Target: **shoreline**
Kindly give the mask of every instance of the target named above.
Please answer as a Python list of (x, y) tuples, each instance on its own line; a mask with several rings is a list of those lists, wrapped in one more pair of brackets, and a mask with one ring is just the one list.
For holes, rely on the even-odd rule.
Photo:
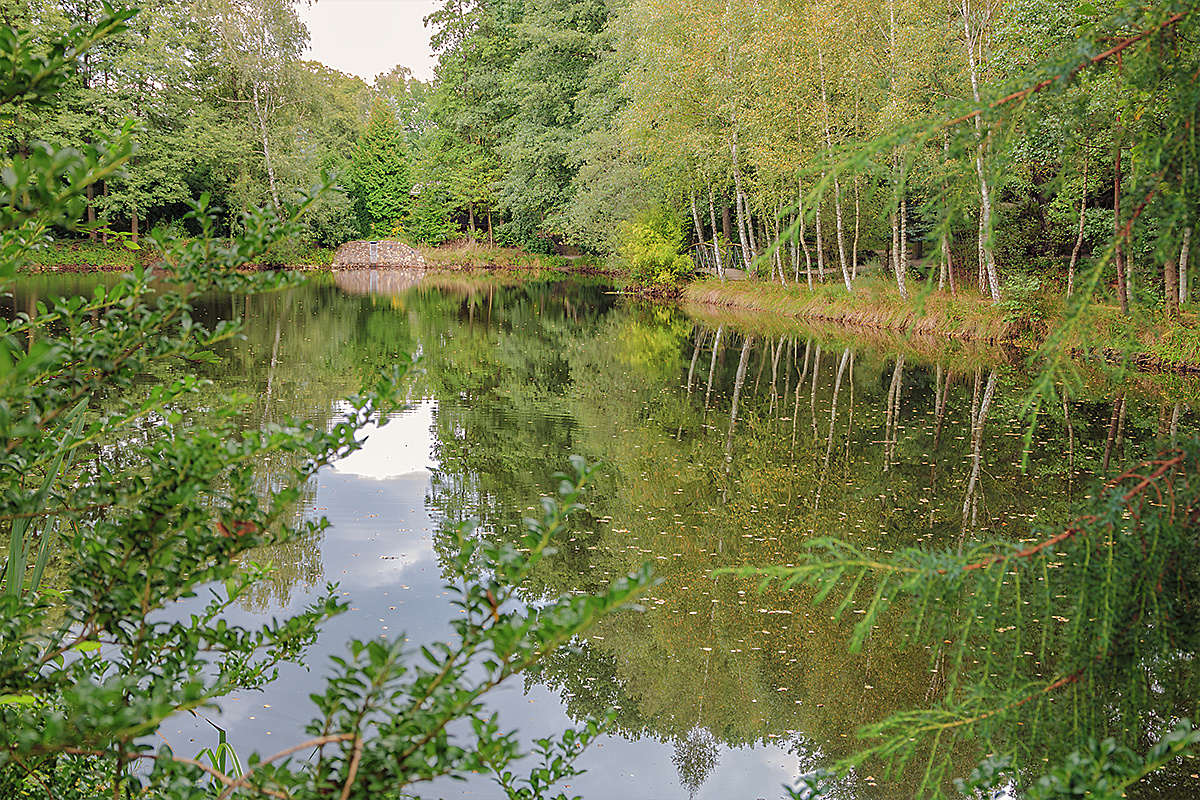
[[(1047, 333), (1065, 317), (1065, 302), (1052, 288), (1034, 296), (1010, 299), (1000, 306), (969, 291), (952, 294), (932, 291), (902, 299), (894, 285), (881, 277), (860, 278), (852, 295), (839, 284), (827, 283), (810, 289), (755, 281), (721, 281), (709, 277), (657, 291), (622, 291), (628, 296), (687, 305), (740, 317), (741, 323), (756, 324), (760, 317), (800, 321), (852, 331), (877, 332), (903, 337), (929, 337), (976, 347), (999, 348), (1031, 356), (1044, 344)], [(1073, 359), (1102, 359), (1110, 364), (1124, 362), (1139, 372), (1200, 375), (1200, 317), (1187, 311), (1170, 323), (1150, 309), (1134, 317), (1120, 318), (1115, 308), (1097, 302), (1064, 348)], [(620, 278), (622, 273), (595, 259), (524, 253), (518, 250), (468, 242), (419, 249), (429, 273), (481, 273), (525, 277), (540, 273)], [(21, 270), (24, 274), (126, 273), (138, 262), (153, 270), (162, 260), (145, 250), (131, 251), (121, 247), (71, 243), (58, 246)], [(315, 273), (371, 269), (365, 265), (339, 267), (327, 261), (283, 266), (250, 263), (241, 268), (250, 271), (287, 269)], [(75, 253), (87, 253), (93, 258), (71, 259)]]

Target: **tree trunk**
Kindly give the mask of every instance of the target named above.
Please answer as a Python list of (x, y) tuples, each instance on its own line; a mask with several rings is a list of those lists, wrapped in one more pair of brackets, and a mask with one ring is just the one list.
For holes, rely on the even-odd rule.
[[(981, 227), (979, 244), (985, 274), (993, 303), (1000, 302), (1001, 296), (991, 240), (993, 226), (991, 190), (984, 167), (984, 149), (986, 143), (983, 136), (981, 115), (975, 115), (974, 121), (977, 144), (975, 161), (980, 187), (980, 197), (981, 201), (980, 222)], [(978, 40), (977, 32), (971, 24), (967, 0), (963, 0), (962, 11), (968, 58), (969, 73), (974, 101), (978, 106), (981, 102), (975, 48)]]
[(1085, 155), (1083, 171), (1083, 179), (1077, 236), (1069, 264), (1068, 275), (1067, 296), (1073, 295), (1075, 273), (1078, 257), (1083, 241), (1087, 192), (1088, 159)]
[(1114, 158), (1113, 204), (1114, 212), (1114, 240), (1115, 244), (1114, 257), (1117, 276), (1119, 301), (1121, 313), (1127, 316), (1129, 312), (1129, 296), (1121, 236), (1121, 213), (1120, 209), (1122, 173), (1121, 164), (1121, 140), (1123, 133), (1120, 114), (1118, 112), (1118, 123), (1114, 138), (1116, 144)]
[(823, 198), (819, 198), (814, 209), (815, 213), (815, 244), (817, 260), (819, 280), (823, 283), (826, 277), (821, 219), (821, 207)]
[(713, 189), (710, 183), (709, 200), (710, 219), (713, 233), (713, 246), (714, 256), (718, 277), (722, 280), (726, 278), (722, 260), (722, 244), (718, 236), (718, 231), (715, 210), (715, 202)]
[(704, 243), (703, 227), (700, 218), (694, 189), (690, 192), (691, 210), (697, 244), (702, 247)]
[[(106, 247), (109, 243), (109, 236), (108, 225), (106, 224), (103, 228), (101, 234), (102, 242)], [(107, 183), (107, 181), (102, 181), (102, 196), (107, 199), (109, 193)]]
[(782, 244), (780, 244), (780, 222), (783, 212), (781, 199), (775, 218), (774, 229), (774, 240), (776, 243), (776, 248), (774, 258), (778, 269), (781, 285), (787, 287), (786, 273), (784, 268)]
[(252, 92), (252, 100), (253, 106), (259, 126), (265, 166), (268, 176), (268, 182), (274, 208), (277, 212), (281, 211), (281, 205), (276, 185), (274, 169), (269, 147), (266, 113), (260, 102), (258, 85), (254, 82)]
[(906, 195), (902, 193), (900, 199), (899, 224), (899, 269), (898, 274), (903, 276), (904, 296), (908, 296), (907, 287), (907, 268), (909, 261), (907, 242), (907, 202)]
[(1165, 313), (1168, 319), (1172, 319), (1178, 316), (1179, 309), (1178, 290), (1177, 282), (1178, 278), (1178, 267), (1175, 259), (1166, 259), (1163, 269), (1164, 287)]
[(799, 219), (799, 232), (798, 237), (805, 256), (808, 289), (812, 290), (814, 285), (813, 282), (812, 257), (806, 239), (806, 224), (803, 206), (803, 190), (802, 181), (798, 181), (798, 203), (797, 212)]
[[(901, 218), (904, 211), (893, 211), (890, 215), (890, 219), (892, 231), (892, 252), (891, 257), (892, 265), (899, 292), (904, 299), (909, 297), (906, 285), (906, 276), (905, 261), (901, 259), (907, 253), (902, 254), (902, 247)], [(900, 186), (899, 152), (893, 151), (892, 156), (892, 163), (893, 179), (896, 183), (898, 194), (902, 197)]]
[(748, 211), (742, 189), (738, 152), (738, 138), (735, 120), (731, 118), (732, 131), (731, 142), (731, 154), (735, 185), (735, 195), (738, 232), (741, 245), (743, 249), (743, 266), (748, 272), (754, 256), (748, 233), (748, 226), (751, 222), (747, 218)]
[(1188, 302), (1188, 266), (1192, 234), (1192, 229), (1190, 226), (1185, 228), (1179, 258), (1179, 278), (1178, 282), (1179, 300), (1181, 304)]
[(138, 215), (136, 209), (131, 211), (131, 238), (132, 244), (137, 245), (139, 238), (139, 234)]
[[(834, 180), (835, 195), (834, 204), (839, 262), (847, 292), (852, 290), (851, 279), (846, 257), (844, 235), (844, 226), (840, 192), (840, 181), (835, 171)], [(821, 99), (827, 152), (832, 150), (828, 100), (823, 62), (823, 50), (820, 45), (821, 38), (818, 30), (816, 35), (821, 91)]]

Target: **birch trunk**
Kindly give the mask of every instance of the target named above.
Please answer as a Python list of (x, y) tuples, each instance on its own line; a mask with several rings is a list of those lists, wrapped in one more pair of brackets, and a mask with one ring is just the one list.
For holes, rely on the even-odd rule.
[(725, 273), (722, 261), (721, 243), (718, 235), (718, 231), (716, 219), (714, 194), (712, 186), (710, 183), (709, 200), (710, 218), (713, 234), (713, 245), (714, 255), (718, 276), (720, 280), (725, 280)]
[(817, 260), (819, 280), (823, 283), (826, 276), (821, 219), (821, 203), (819, 199), (815, 207), (815, 244)]
[[(902, 242), (901, 223), (899, 218), (903, 212), (893, 211), (890, 216), (892, 231), (892, 265), (899, 292), (904, 299), (909, 297), (906, 285), (906, 274), (905, 263), (902, 259)], [(899, 154), (893, 150), (892, 159), (893, 176), (899, 190)]]
[(1067, 296), (1069, 297), (1073, 294), (1075, 273), (1079, 253), (1083, 242), (1087, 193), (1088, 160), (1085, 156), (1083, 171), (1083, 184), (1081, 196), (1080, 208), (1076, 242), (1073, 248), (1068, 270), (1068, 277)]
[(1188, 266), (1192, 233), (1192, 227), (1185, 227), (1179, 258), (1179, 278), (1178, 283), (1179, 299), (1180, 303), (1186, 303), (1188, 300)]
[[(844, 225), (840, 191), (840, 181), (835, 171), (834, 180), (835, 195), (834, 204), (839, 263), (847, 291), (852, 291), (851, 279), (846, 257), (844, 235)], [(820, 33), (816, 30), (817, 49), (818, 55), (822, 108), (827, 152), (832, 150), (828, 102), (823, 60), (823, 50), (819, 44), (821, 40)]]
[(281, 211), (281, 205), (277, 189), (275, 174), (268, 141), (268, 133), (266, 112), (260, 101), (258, 85), (256, 81), (252, 86), (252, 104), (259, 127), (265, 167), (268, 175), (268, 182), (274, 208), (277, 212)]
[[(975, 115), (974, 122), (977, 144), (975, 160), (977, 174), (979, 179), (981, 204), (980, 223), (981, 228), (979, 245), (985, 274), (993, 303), (999, 303), (1001, 297), (991, 241), (992, 227), (992, 208), (991, 189), (985, 172), (983, 155), (986, 142), (983, 137), (982, 120), (980, 115)], [(974, 101), (978, 106), (981, 101), (980, 97), (976, 51), (978, 40), (978, 32), (972, 27), (967, 0), (963, 0), (962, 11), (968, 58), (969, 73)]]
[(803, 192), (802, 181), (798, 181), (798, 201), (797, 212), (799, 219), (799, 239), (805, 258), (808, 289), (812, 290), (814, 285), (813, 282), (812, 257), (806, 239), (806, 224), (803, 206)]
[(705, 239), (703, 235), (703, 226), (700, 219), (696, 198), (695, 189), (690, 191), (691, 209), (694, 225), (697, 245), (701, 254), (703, 253)]

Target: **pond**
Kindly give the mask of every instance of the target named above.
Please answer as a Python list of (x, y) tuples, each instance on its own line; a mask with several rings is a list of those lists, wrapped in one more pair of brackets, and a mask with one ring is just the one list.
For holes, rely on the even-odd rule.
[[(208, 297), (196, 314), (205, 322), (244, 317), (246, 338), (223, 346), (216, 364), (199, 367), (218, 392), (251, 395), (247, 425), (294, 417), (327, 422), (371, 372), (419, 356), (410, 386), (410, 410), (369, 434), (364, 449), (315, 477), (297, 514), (326, 516), (333, 524), (321, 534), (254, 554), (277, 571), (236, 614), (247, 623), (300, 609), (334, 581), (352, 609), (329, 622), (302, 666), (286, 665), (266, 691), (229, 696), (217, 716), (172, 718), (159, 735), (184, 756), (214, 743), (218, 725), (240, 753), (276, 752), (300, 741), (330, 655), (342, 655), (346, 638), (401, 637), (415, 645), (447, 636), (452, 615), (442, 563), (450, 529), (469, 517), (498, 537), (517, 530), (575, 453), (605, 464), (583, 515), (524, 593), (529, 601), (600, 587), (649, 561), (662, 581), (635, 611), (605, 618), (577, 648), (555, 654), (536, 672), (490, 696), (489, 704), (528, 741), (616, 707), (616, 731), (589, 750), (567, 792), (590, 798), (775, 798), (801, 774), (855, 752), (858, 727), (937, 697), (942, 680), (922, 647), (900, 648), (900, 627), (884, 622), (864, 651), (851, 655), (846, 645), (854, 620), (814, 603), (810, 589), (758, 591), (755, 581), (712, 575), (714, 568), (791, 563), (798, 548), (815, 536), (842, 536), (868, 552), (917, 545), (953, 547), (984, 536), (1029, 540), (1045, 527), (1064, 525), (1102, 477), (1196, 430), (1195, 388), (1182, 380), (1092, 375), (1060, 406), (1044, 409), (1027, 447), (1022, 412), (1030, 390), (1020, 354), (953, 343), (808, 327), (784, 320), (745, 319), (620, 297), (603, 281), (574, 277), (518, 283), (443, 275), (362, 271), (319, 277), (302, 287), (260, 297)], [(912, 777), (884, 778), (865, 769), (853, 775), (842, 797), (912, 797)], [(12, 302), (19, 311), (35, 296), (85, 288), (96, 277), (42, 276), (26, 281)], [(480, 777), (433, 786), (427, 797), (500, 796), (498, 786)], [(971, 745), (952, 755), (966, 773), (983, 753)], [(266, 486), (276, 465), (261, 465)]]

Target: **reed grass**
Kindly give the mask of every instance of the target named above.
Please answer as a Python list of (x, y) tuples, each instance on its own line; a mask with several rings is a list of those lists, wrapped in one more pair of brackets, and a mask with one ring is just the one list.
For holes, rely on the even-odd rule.
[(891, 331), (905, 334), (932, 335), (990, 344), (1019, 343), (1022, 339), (1022, 327), (987, 299), (968, 292), (953, 294), (935, 291), (909, 299), (900, 296), (895, 286), (881, 277), (869, 276), (857, 280), (853, 292), (847, 292), (842, 284), (826, 283), (810, 291), (805, 287), (790, 287), (760, 282), (706, 279), (688, 285), (683, 292), (684, 300), (695, 303), (776, 314), (861, 328)]

